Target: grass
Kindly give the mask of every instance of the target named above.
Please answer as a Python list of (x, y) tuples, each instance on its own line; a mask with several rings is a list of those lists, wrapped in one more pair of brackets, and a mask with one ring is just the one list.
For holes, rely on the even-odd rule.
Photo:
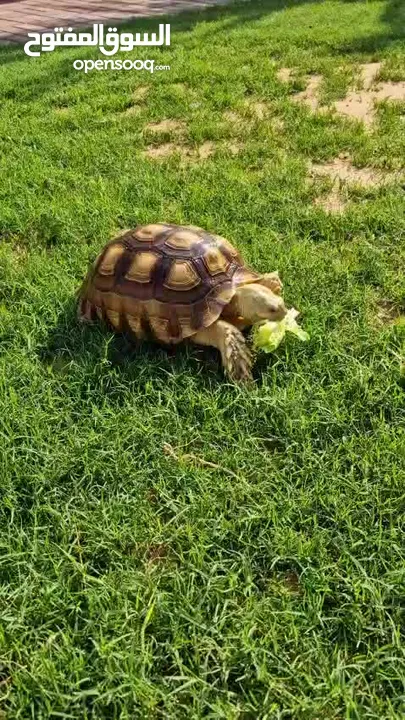
[[(378, 321), (381, 306), (404, 310), (405, 204), (402, 183), (355, 191), (344, 215), (330, 215), (312, 203), (317, 191), (306, 183), (306, 161), (323, 162), (347, 152), (358, 165), (397, 170), (405, 157), (404, 104), (382, 104), (370, 134), (360, 124), (331, 114), (317, 115), (291, 99), (309, 73), (323, 74), (323, 95), (330, 101), (344, 95), (359, 63), (382, 60), (384, 79), (405, 80), (404, 8), (399, 2), (269, 2), (250, 3), (172, 18), (173, 47), (154, 53), (170, 72), (74, 72), (72, 60), (87, 57), (85, 50), (57, 50), (34, 61), (13, 47), (0, 50), (0, 333), (1, 518), (0, 529), (0, 693), (4, 718), (235, 718), (341, 720), (404, 718), (405, 710), (404, 598), (405, 410), (402, 365), (405, 353), (404, 324)], [(74, 294), (92, 258), (116, 229), (159, 220), (200, 225), (230, 238), (257, 269), (282, 273), (286, 302), (299, 308), (311, 342), (286, 344), (273, 356), (257, 360), (254, 390), (235, 388), (224, 381), (214, 352), (185, 347), (173, 352), (147, 345), (135, 346), (99, 326), (81, 328), (75, 321)], [(157, 160), (144, 155), (148, 146), (169, 141), (195, 150), (209, 140), (216, 153), (202, 160), (180, 154)], [(145, 126), (166, 119), (184, 123), (180, 140), (173, 129), (159, 139)], [(282, 66), (298, 71), (291, 87), (276, 78)], [(253, 110), (255, 102), (265, 103), (269, 116), (260, 119)], [(232, 156), (228, 143), (238, 143), (243, 150)]]

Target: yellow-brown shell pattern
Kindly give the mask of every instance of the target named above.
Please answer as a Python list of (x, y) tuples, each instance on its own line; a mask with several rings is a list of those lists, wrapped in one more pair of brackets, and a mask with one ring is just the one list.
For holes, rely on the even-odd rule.
[(132, 231), (127, 231), (105, 246), (95, 262), (84, 283), (80, 298), (79, 313), (83, 319), (103, 318), (117, 331), (129, 331), (140, 339), (150, 337), (164, 343), (177, 343), (194, 334), (203, 327), (207, 327), (215, 321), (232, 298), (238, 285), (257, 281), (261, 276), (245, 266), (240, 254), (226, 239), (193, 226), (180, 226), (168, 224), (156, 224), (139, 227)]

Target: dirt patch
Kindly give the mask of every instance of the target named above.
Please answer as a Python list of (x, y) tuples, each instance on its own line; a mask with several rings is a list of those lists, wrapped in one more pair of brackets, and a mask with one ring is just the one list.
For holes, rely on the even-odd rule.
[(282, 82), (288, 83), (290, 80), (293, 72), (291, 68), (282, 67), (284, 68), (280, 68), (277, 72), (277, 78)]
[(370, 89), (381, 70), (382, 64), (381, 62), (372, 63), (362, 64), (360, 68), (361, 77), (364, 89)]
[(258, 101), (260, 102), (255, 102), (251, 104), (251, 109), (258, 119), (262, 120), (267, 115), (268, 109), (266, 103), (262, 102)]
[(394, 173), (383, 172), (373, 168), (366, 167), (358, 168), (353, 165), (350, 158), (341, 156), (330, 162), (323, 164), (309, 163), (309, 174), (310, 178), (325, 177), (331, 180), (333, 184), (329, 192), (320, 196), (314, 200), (314, 204), (321, 207), (327, 212), (338, 214), (344, 212), (347, 202), (347, 187), (350, 185), (365, 188), (376, 188), (400, 178), (399, 175)]
[(150, 146), (145, 150), (144, 154), (148, 157), (154, 159), (159, 159), (168, 157), (178, 152), (182, 153), (183, 148), (172, 143), (166, 143), (159, 146)]
[(338, 114), (362, 121), (367, 126), (371, 126), (374, 118), (374, 103), (368, 91), (362, 91), (360, 92), (351, 92), (342, 100), (337, 101), (333, 104), (335, 109)]
[(405, 323), (405, 310), (396, 303), (387, 299), (377, 302), (377, 310), (376, 317), (379, 325), (393, 325)]
[(319, 89), (322, 81), (322, 75), (312, 75), (309, 79), (306, 89), (298, 93), (293, 96), (293, 102), (301, 102), (308, 106), (314, 113), (320, 105), (319, 101), (318, 96)]
[(269, 114), (269, 105), (263, 101), (256, 101), (248, 100), (244, 102), (244, 107), (241, 114), (233, 110), (226, 111), (223, 116), (225, 120), (238, 128), (242, 128), (246, 130), (250, 129), (255, 121), (258, 120), (263, 121)]
[[(333, 103), (334, 110), (340, 115), (362, 121), (367, 128), (373, 124), (376, 113), (376, 103), (384, 101), (405, 101), (405, 82), (383, 82), (378, 79), (383, 63), (376, 62), (359, 65), (360, 74), (359, 78), (361, 89), (351, 89), (344, 98)], [(301, 102), (308, 106), (313, 112), (327, 110), (327, 106), (321, 105), (319, 98), (319, 90), (322, 80), (322, 75), (311, 75), (308, 80), (307, 87), (302, 91), (296, 94), (292, 98), (294, 102)], [(291, 78), (292, 71), (288, 68), (281, 68), (277, 74), (278, 79), (287, 83)]]
[(364, 187), (372, 187), (379, 186), (390, 177), (387, 173), (384, 174), (372, 168), (358, 168), (354, 166), (348, 158), (339, 157), (329, 163), (321, 164), (310, 163), (310, 175), (328, 177), (335, 182), (346, 182)]
[(13, 243), (12, 248), (14, 258), (15, 258), (19, 261), (24, 261), (27, 259), (28, 255), (28, 248), (25, 246), (17, 242), (18, 243)]
[(240, 125), (244, 122), (244, 118), (239, 114), (237, 112), (233, 111), (229, 110), (231, 111), (226, 111), (224, 114), (224, 119), (229, 122), (236, 125)]
[(359, 91), (351, 90), (344, 99), (334, 103), (334, 108), (339, 114), (362, 121), (366, 127), (371, 127), (374, 121), (376, 113), (376, 103), (384, 101), (405, 101), (405, 82), (384, 82), (377, 79), (382, 67), (382, 63), (369, 63), (360, 66), (361, 78), (363, 89)]
[(142, 110), (142, 105), (138, 104), (143, 102), (146, 98), (150, 90), (149, 86), (139, 86), (133, 91), (131, 99), (134, 103), (120, 114), (123, 115), (135, 116), (140, 114)]
[(174, 90), (179, 92), (182, 93), (186, 92), (190, 90), (188, 86), (184, 83), (174, 83), (169, 87)]
[(268, 113), (269, 109), (268, 105), (263, 101), (258, 100), (254, 100), (251, 98), (245, 101), (245, 106), (248, 113), (251, 117), (256, 118), (260, 120), (264, 119)]
[(164, 120), (146, 125), (144, 130), (149, 136), (153, 136), (157, 138), (163, 140), (165, 135), (169, 137), (173, 135), (178, 142), (168, 142), (157, 145), (152, 145), (148, 147), (144, 154), (148, 157), (155, 159), (164, 158), (177, 153), (184, 157), (189, 157), (192, 153), (192, 149), (181, 142), (183, 138), (186, 129), (186, 125), (182, 122), (171, 119), (164, 119)]
[(181, 100), (186, 101), (188, 105), (193, 106), (200, 107), (202, 103), (196, 102), (199, 98), (199, 94), (195, 89), (184, 83), (177, 83), (169, 84), (168, 89), (172, 96)]
[(123, 111), (122, 115), (135, 117), (141, 113), (142, 109), (141, 107), (136, 105), (132, 105), (124, 111)]
[(215, 145), (212, 141), (207, 141), (197, 149), (198, 158), (205, 159), (211, 156), (215, 151)]
[(235, 142), (231, 142), (226, 145), (226, 149), (230, 152), (231, 155), (235, 156), (239, 154), (242, 151), (243, 147), (240, 143)]
[(189, 146), (172, 143), (167, 143), (157, 146), (149, 146), (143, 153), (146, 157), (157, 160), (164, 159), (173, 155), (178, 154), (185, 160), (203, 160), (207, 159), (214, 154), (216, 147), (214, 143), (209, 140), (196, 149)]
[(161, 134), (175, 132), (181, 132), (185, 130), (185, 124), (179, 121), (166, 119), (156, 123), (149, 123), (145, 129), (149, 131), (157, 134)]
[(65, 106), (62, 106), (54, 108), (54, 113), (60, 116), (67, 116), (70, 112), (70, 108)]
[(283, 119), (278, 117), (274, 117), (273, 119), (272, 117), (272, 125), (273, 129), (279, 132), (282, 132), (285, 128), (285, 124)]
[(403, 81), (401, 82), (387, 82), (381, 83), (379, 87), (373, 92), (373, 97), (377, 102), (385, 100), (396, 101), (405, 101), (405, 82)]
[(347, 202), (341, 195), (339, 186), (334, 185), (334, 186), (330, 192), (315, 199), (313, 204), (320, 207), (328, 213), (333, 214), (343, 214), (346, 208)]
[(134, 91), (132, 95), (132, 98), (136, 101), (141, 101), (145, 99), (149, 92), (149, 86), (138, 86)]

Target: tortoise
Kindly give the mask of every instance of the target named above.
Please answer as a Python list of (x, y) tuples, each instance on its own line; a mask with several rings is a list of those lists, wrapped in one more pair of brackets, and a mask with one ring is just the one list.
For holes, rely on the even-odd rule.
[(90, 269), (79, 292), (78, 316), (80, 320), (90, 322), (98, 318), (108, 323), (117, 332), (129, 332), (138, 339), (152, 339), (167, 345), (175, 345), (187, 339), (199, 345), (215, 346), (220, 352), (225, 371), (232, 381), (246, 382), (251, 379), (252, 356), (248, 349), (242, 330), (262, 320), (281, 320), (287, 312), (281, 295), (282, 285), (277, 272), (262, 274), (256, 272), (245, 264), (240, 254), (229, 241), (195, 226), (182, 226), (171, 224), (151, 224), (124, 231), (105, 246)]

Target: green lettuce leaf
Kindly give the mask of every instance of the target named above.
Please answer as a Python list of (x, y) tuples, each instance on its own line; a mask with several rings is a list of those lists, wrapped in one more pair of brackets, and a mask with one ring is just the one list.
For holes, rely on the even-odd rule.
[(266, 321), (255, 326), (253, 333), (253, 343), (254, 347), (267, 353), (274, 352), (283, 340), (288, 331), (302, 341), (309, 341), (309, 334), (299, 327), (296, 319), (299, 314), (296, 309), (291, 308), (283, 320), (277, 322), (271, 321)]

